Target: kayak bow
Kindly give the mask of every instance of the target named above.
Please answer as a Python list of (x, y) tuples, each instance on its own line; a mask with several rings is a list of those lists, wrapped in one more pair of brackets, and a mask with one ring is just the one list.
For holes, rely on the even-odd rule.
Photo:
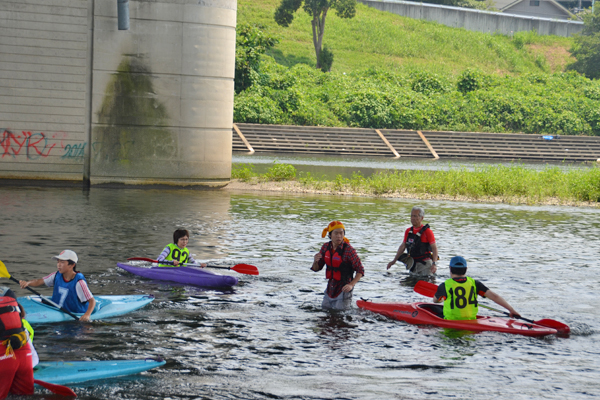
[(149, 359), (142, 360), (124, 360), (102, 361), (63, 361), (41, 362), (34, 368), (34, 379), (41, 380), (55, 384), (70, 384), (83, 382), (91, 380), (111, 378), (135, 374), (149, 370), (163, 365), (167, 362), (161, 359)]

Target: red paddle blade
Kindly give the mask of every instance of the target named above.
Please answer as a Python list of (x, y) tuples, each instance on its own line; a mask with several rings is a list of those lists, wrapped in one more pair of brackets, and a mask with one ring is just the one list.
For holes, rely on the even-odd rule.
[(251, 275), (259, 275), (259, 272), (257, 267), (252, 265), (246, 264), (238, 264), (232, 267), (231, 268), (231, 269), (239, 273)]
[(128, 261), (142, 261), (153, 262), (155, 263), (159, 261), (151, 259), (150, 258), (138, 257), (137, 257), (127, 258)]
[(429, 297), (434, 297), (437, 290), (438, 286), (429, 282), (423, 281), (418, 281), (414, 287), (414, 291), (422, 295)]
[(60, 385), (50, 383), (35, 379), (34, 383), (39, 385), (47, 389), (56, 394), (58, 394), (64, 396), (77, 397), (76, 393), (71, 389), (68, 387)]
[(534, 321), (534, 323), (543, 326), (552, 328), (557, 330), (559, 334), (563, 334), (566, 335), (570, 333), (570, 327), (567, 325), (555, 320), (549, 319), (541, 319), (543, 320)]

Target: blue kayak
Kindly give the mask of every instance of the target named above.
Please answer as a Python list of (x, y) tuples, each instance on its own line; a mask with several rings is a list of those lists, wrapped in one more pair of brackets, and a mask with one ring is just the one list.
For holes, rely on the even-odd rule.
[(158, 359), (146, 359), (144, 360), (125, 360), (103, 361), (63, 361), (41, 362), (34, 368), (34, 379), (56, 384), (70, 384), (83, 382), (93, 380), (110, 378), (135, 374), (142, 372), (164, 365), (166, 361)]
[(133, 274), (151, 279), (178, 282), (183, 284), (207, 287), (230, 287), (238, 284), (238, 279), (232, 276), (223, 275), (219, 275), (201, 268), (187, 267), (157, 267), (145, 268), (123, 263), (117, 263), (117, 266)]
[[(154, 296), (150, 295), (109, 295), (107, 296), (94, 296), (96, 303), (96, 307), (91, 316), (91, 320), (96, 320), (123, 315), (139, 309), (143, 307), (154, 300)], [(62, 322), (67, 321), (74, 321), (72, 317), (51, 305), (43, 304), (39, 296), (27, 296), (25, 297), (19, 297), (17, 300), (26, 311), (26, 320), (33, 324)], [(75, 315), (83, 315), (80, 313), (75, 313)]]

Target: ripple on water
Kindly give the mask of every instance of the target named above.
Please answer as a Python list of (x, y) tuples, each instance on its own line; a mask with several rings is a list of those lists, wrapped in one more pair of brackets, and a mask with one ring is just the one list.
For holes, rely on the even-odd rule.
[[(464, 255), (469, 263), (469, 273), (503, 296), (527, 318), (553, 318), (572, 326), (570, 338), (531, 338), (495, 333), (463, 334), (432, 327), (411, 325), (355, 308), (341, 312), (327, 312), (320, 309), (325, 274), (309, 272), (313, 257), (323, 242), (321, 231), (331, 219), (341, 219), (365, 266), (367, 274), (355, 289), (354, 298), (405, 303), (426, 300), (411, 289), (417, 281), (397, 265), (388, 271), (384, 268), (395, 254), (414, 202), (398, 199), (345, 198), (291, 195), (235, 194), (224, 191), (92, 190), (86, 195), (75, 189), (0, 188), (0, 238), (4, 250), (2, 260), (19, 279), (36, 279), (56, 269), (50, 257), (65, 248), (73, 248), (80, 256), (79, 265), (95, 294), (155, 294), (154, 303), (124, 317), (83, 325), (70, 322), (36, 327), (35, 343), (42, 360), (111, 359), (165, 357), (167, 365), (140, 375), (75, 386), (80, 397), (110, 399), (272, 399), (333, 399), (514, 398), (581, 399), (600, 394), (597, 378), (600, 356), (595, 338), (600, 326), (596, 295), (597, 252), (592, 245), (600, 236), (599, 210), (432, 201), (422, 201), (441, 253), (438, 276), (429, 281), (439, 284), (448, 278), (447, 263), (452, 255)], [(181, 225), (192, 230), (189, 247), (195, 258), (230, 265), (246, 263), (258, 266), (260, 276), (237, 275), (241, 283), (227, 290), (204, 289), (138, 278), (117, 268), (116, 263), (134, 255), (156, 257), (170, 239), (172, 231)]]

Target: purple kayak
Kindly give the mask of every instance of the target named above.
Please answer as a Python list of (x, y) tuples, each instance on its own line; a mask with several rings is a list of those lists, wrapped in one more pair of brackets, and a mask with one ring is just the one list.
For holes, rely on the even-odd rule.
[(238, 284), (238, 279), (232, 276), (220, 275), (214, 273), (200, 268), (188, 267), (157, 267), (145, 268), (123, 263), (117, 263), (117, 266), (135, 275), (151, 279), (178, 282), (183, 284), (207, 287), (230, 287)]

